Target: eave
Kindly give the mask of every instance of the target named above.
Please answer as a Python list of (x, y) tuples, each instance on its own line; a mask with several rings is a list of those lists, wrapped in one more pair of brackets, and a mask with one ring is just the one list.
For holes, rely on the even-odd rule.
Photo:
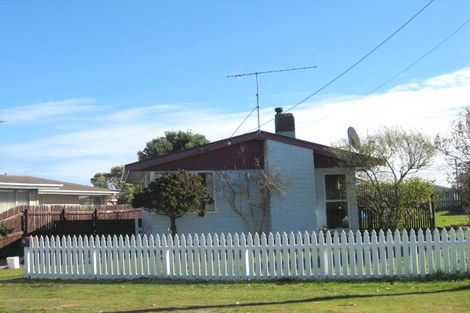
[(26, 183), (6, 183), (0, 182), (0, 189), (36, 189), (45, 188), (58, 189), (64, 186), (62, 185), (64, 184), (46, 184)]
[(116, 191), (106, 191), (74, 190), (58, 190), (54, 189), (50, 190), (45, 189), (41, 189), (37, 191), (39, 195), (68, 195), (89, 196), (110, 196), (115, 195), (120, 193)]

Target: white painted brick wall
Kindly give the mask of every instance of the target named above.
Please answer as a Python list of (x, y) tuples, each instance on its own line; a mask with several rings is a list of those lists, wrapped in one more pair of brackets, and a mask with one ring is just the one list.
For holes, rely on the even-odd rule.
[[(309, 231), (321, 229), (326, 223), (326, 218), (324, 180), (324, 174), (345, 174), (349, 188), (348, 197), (350, 228), (358, 229), (357, 200), (352, 188), (355, 184), (355, 176), (353, 171), (346, 169), (315, 169), (312, 150), (268, 140), (265, 147), (265, 165), (266, 169), (280, 175), (286, 185), (286, 191), (284, 195), (273, 192), (270, 203), (270, 232), (297, 231)], [(204, 217), (200, 217), (195, 214), (189, 214), (176, 220), (178, 233), (182, 234), (193, 233), (210, 233), (247, 232), (251, 230), (237, 213), (233, 211), (223, 194), (223, 186), (214, 172), (214, 185), (215, 212), (207, 212)], [(149, 234), (158, 234), (167, 233), (171, 221), (166, 217), (145, 212), (143, 221), (144, 233)], [(229, 177), (235, 175), (237, 171), (224, 171)], [(156, 177), (155, 172), (147, 176), (153, 181)]]
[(269, 170), (275, 173), (279, 173), (285, 182), (287, 188), (285, 195), (273, 194), (271, 200), (271, 232), (292, 231), (311, 231), (317, 228), (315, 208), (316, 199), (315, 188), (315, 172), (313, 154), (312, 150), (269, 140), (267, 140), (265, 151), (265, 167)]
[[(227, 202), (226, 197), (223, 193), (223, 185), (218, 175), (214, 173), (214, 193), (213, 197), (215, 201), (215, 211), (207, 212), (204, 217), (200, 217), (196, 214), (188, 214), (176, 220), (177, 231), (181, 234), (196, 233), (217, 233), (240, 232), (248, 232), (249, 228), (237, 213), (235, 213)], [(158, 234), (167, 233), (170, 226), (170, 221), (168, 217), (147, 212), (144, 212), (143, 223), (144, 233), (149, 234)], [(225, 171), (229, 178), (236, 171)], [(156, 179), (156, 175), (152, 175), (152, 179)]]

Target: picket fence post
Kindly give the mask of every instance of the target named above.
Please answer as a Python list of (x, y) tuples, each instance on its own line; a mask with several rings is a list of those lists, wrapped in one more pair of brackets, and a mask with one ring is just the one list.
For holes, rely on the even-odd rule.
[[(250, 268), (250, 264), (249, 251), (247, 245), (247, 239), (245, 235), (246, 234), (242, 234), (240, 238), (241, 242), (242, 252), (242, 259), (244, 266), (245, 271), (244, 272), (245, 278), (249, 278), (251, 274)], [(249, 236), (250, 236), (251, 239), (251, 233)]]
[(30, 278), (31, 278), (31, 247), (33, 243), (32, 241), (32, 237), (30, 236), (26, 237), (24, 237), (24, 263), (25, 277)]
[(97, 266), (97, 252), (95, 244), (95, 240), (94, 236), (90, 236), (89, 239), (89, 244), (91, 249), (92, 263), (92, 275), (96, 280), (98, 271)]

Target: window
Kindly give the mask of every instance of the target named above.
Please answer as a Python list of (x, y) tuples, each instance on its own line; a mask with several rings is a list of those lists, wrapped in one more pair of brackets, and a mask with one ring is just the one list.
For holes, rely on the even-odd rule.
[(199, 173), (200, 177), (202, 178), (203, 184), (207, 189), (207, 194), (202, 200), (202, 204), (204, 207), (206, 212), (215, 211), (214, 190), (213, 178), (213, 174), (211, 173)]
[(92, 199), (92, 197), (88, 196), (80, 196), (78, 197), (79, 199), (79, 204), (82, 205), (91, 205), (93, 204)]
[(15, 191), (0, 191), (0, 212), (6, 211), (16, 206), (15, 193)]
[(29, 205), (29, 191), (0, 190), (0, 212), (3, 212), (20, 205)]
[(79, 204), (82, 205), (102, 205), (106, 203), (104, 203), (104, 199), (103, 197), (95, 196), (79, 196)]
[(29, 200), (30, 202), (29, 196), (29, 192), (27, 191), (17, 191), (16, 194), (16, 204), (19, 205), (29, 205)]
[(325, 175), (325, 194), (326, 204), (327, 226), (329, 228), (349, 228), (348, 209), (347, 196), (346, 179), (346, 175)]

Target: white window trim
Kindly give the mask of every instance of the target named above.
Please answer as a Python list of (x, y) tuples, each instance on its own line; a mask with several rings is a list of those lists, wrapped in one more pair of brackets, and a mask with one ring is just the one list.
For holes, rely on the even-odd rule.
[[(351, 211), (353, 203), (352, 198), (349, 194), (348, 181), (348, 177), (349, 173), (346, 171), (332, 168), (334, 169), (324, 169), (321, 174), (322, 180), (322, 187), (323, 193), (322, 198), (324, 214), (325, 214), (325, 226), (327, 226), (327, 215), (326, 202), (347, 202), (348, 220), (348, 228), (332, 228), (333, 231), (338, 230), (336, 231), (346, 230), (351, 228), (351, 219), (352, 213)], [(331, 175), (344, 175), (346, 179), (346, 199), (336, 200), (326, 200), (326, 185), (325, 180), (326, 176), (330, 176)]]

